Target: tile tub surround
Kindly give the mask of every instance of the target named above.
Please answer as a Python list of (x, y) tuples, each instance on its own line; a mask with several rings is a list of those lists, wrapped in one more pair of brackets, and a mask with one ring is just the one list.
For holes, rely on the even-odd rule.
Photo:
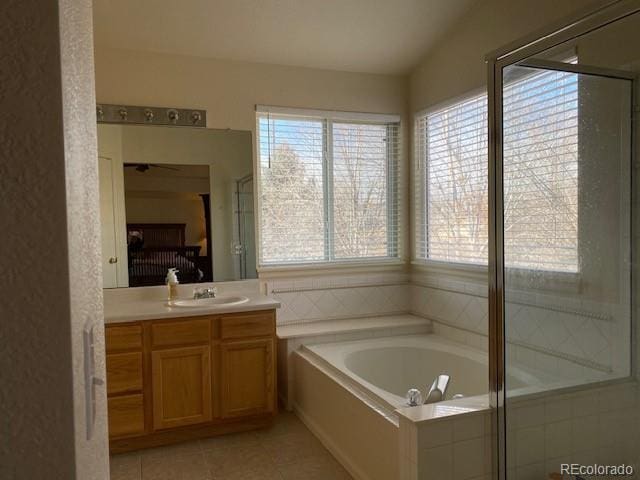
[(318, 321), (408, 313), (410, 309), (410, 297), (409, 278), (407, 274), (398, 272), (380, 272), (382, 273), (331, 275), (270, 279), (264, 281), (264, 291), (282, 304), (277, 316), (278, 325), (286, 325)]
[(349, 480), (350, 476), (294, 414), (284, 413), (278, 416), (274, 425), (267, 430), (229, 435), (166, 447), (155, 448), (133, 453), (111, 456), (111, 480), (326, 480)]
[[(506, 306), (510, 324), (507, 333), (510, 352), (516, 355), (517, 361), (526, 365), (546, 368), (549, 373), (561, 371), (567, 379), (591, 375), (593, 371), (600, 372), (614, 379), (628, 374), (629, 355), (628, 328), (628, 317), (618, 305), (600, 304), (566, 296), (512, 294)], [(486, 285), (482, 283), (442, 279), (425, 281), (422, 277), (413, 277), (411, 287), (411, 312), (431, 319), (434, 323), (434, 330), (475, 347), (486, 348), (488, 327), (488, 312)], [(596, 374), (597, 380), (604, 375)]]
[(200, 315), (216, 314), (274, 309), (280, 307), (280, 303), (276, 300), (260, 293), (260, 286), (257, 280), (246, 281), (194, 284), (178, 284), (178, 298), (192, 298), (194, 287), (217, 287), (219, 296), (232, 295), (242, 295), (250, 298), (247, 302), (235, 305), (222, 305), (206, 307), (170, 307), (166, 305), (167, 290), (166, 286), (109, 289), (104, 289), (104, 316), (106, 324), (166, 318), (189, 317)]
[[(399, 422), (400, 480), (490, 480), (492, 469), (492, 413), (489, 408), (487, 395), (415, 407), (409, 407), (398, 410)], [(543, 480), (543, 476), (535, 480)]]
[(637, 451), (640, 427), (640, 401), (638, 385), (634, 380), (605, 386), (584, 388), (568, 393), (550, 393), (533, 398), (514, 399), (508, 400), (507, 415), (507, 454), (510, 477), (520, 480), (539, 480), (551, 472), (559, 471), (561, 463), (602, 464), (630, 464), (634, 466), (635, 476), (624, 478), (638, 478), (640, 464)]
[[(639, 459), (637, 452), (638, 432), (640, 428), (640, 401), (638, 385), (634, 380), (600, 387), (588, 387), (561, 394), (551, 392), (533, 397), (512, 398), (507, 400), (507, 446), (508, 476), (517, 480), (545, 480), (551, 472), (559, 472), (561, 463), (632, 465), (636, 475), (628, 478), (638, 478)], [(492, 447), (495, 439), (492, 435), (493, 418), (485, 397), (476, 397), (477, 404), (457, 404), (458, 400), (419, 407), (400, 409), (400, 480), (489, 480), (492, 469)]]

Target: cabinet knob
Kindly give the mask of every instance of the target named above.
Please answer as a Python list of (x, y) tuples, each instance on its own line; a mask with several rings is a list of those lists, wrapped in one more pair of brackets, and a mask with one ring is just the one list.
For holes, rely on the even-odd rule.
[(116, 262), (118, 261), (117, 257), (112, 257), (109, 259), (109, 263), (112, 264), (118, 263)]

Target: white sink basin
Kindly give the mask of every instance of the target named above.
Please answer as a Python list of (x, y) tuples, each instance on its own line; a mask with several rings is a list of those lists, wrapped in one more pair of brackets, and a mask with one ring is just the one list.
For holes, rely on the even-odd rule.
[(241, 304), (247, 302), (248, 298), (244, 296), (218, 296), (214, 298), (191, 299), (177, 300), (170, 303), (170, 306), (175, 307), (185, 307), (189, 308), (198, 307), (227, 306)]

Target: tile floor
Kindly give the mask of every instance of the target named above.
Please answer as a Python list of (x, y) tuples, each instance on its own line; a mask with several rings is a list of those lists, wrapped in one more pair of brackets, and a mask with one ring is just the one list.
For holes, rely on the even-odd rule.
[(280, 413), (270, 429), (223, 436), (137, 452), (111, 456), (111, 480), (335, 480), (350, 480), (350, 476), (293, 413)]

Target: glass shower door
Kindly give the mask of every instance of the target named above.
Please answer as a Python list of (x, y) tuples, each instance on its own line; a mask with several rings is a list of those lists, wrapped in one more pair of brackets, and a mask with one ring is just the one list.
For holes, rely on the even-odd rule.
[(499, 369), (503, 387), (499, 392), (499, 478), (524, 480), (613, 478), (611, 467), (627, 474), (637, 466), (639, 430), (638, 388), (634, 376), (632, 341), (633, 298), (632, 273), (632, 203), (633, 102), (634, 82), (632, 72), (586, 64), (574, 42), (571, 46), (562, 45), (502, 68), (501, 90), (496, 117), (502, 143), (497, 159), (496, 207), (498, 214), (498, 268), (502, 270), (503, 344), (504, 362)]

